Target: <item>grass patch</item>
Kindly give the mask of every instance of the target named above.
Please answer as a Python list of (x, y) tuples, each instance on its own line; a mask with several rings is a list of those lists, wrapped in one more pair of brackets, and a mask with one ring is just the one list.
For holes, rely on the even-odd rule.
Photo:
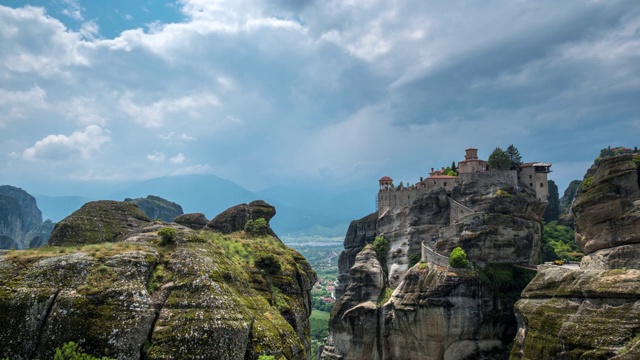
[(99, 259), (131, 251), (147, 249), (145, 247), (133, 244), (118, 242), (120, 243), (106, 243), (86, 245), (70, 246), (45, 246), (31, 249), (21, 250), (11, 250), (5, 254), (7, 259), (15, 263), (22, 264), (32, 264), (42, 259), (81, 252), (93, 257)]
[(387, 302), (391, 297), (392, 294), (394, 290), (388, 287), (386, 287), (381, 297), (380, 296), (377, 302), (377, 306), (381, 306)]

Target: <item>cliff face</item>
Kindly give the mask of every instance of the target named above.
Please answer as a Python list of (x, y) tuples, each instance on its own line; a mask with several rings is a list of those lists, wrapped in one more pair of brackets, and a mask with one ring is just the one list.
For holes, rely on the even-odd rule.
[(605, 159), (588, 171), (574, 202), (573, 211), (575, 215), (576, 243), (586, 255), (577, 269), (550, 267), (539, 273), (523, 292), (522, 298), (516, 305), (519, 328), (512, 354), (512, 359), (554, 359), (558, 358), (621, 359), (636, 359), (640, 357), (640, 260), (640, 187), (638, 181), (638, 167), (632, 162), (630, 154)]
[[(0, 235), (3, 239), (0, 243), (0, 249), (7, 249), (14, 248), (21, 249), (29, 247), (32, 237), (26, 235), (31, 231), (35, 230), (41, 226), (42, 222), (42, 215), (37, 206), (35, 198), (22, 189), (6, 185), (0, 186)], [(46, 236), (46, 230), (43, 230), (41, 236)]]
[[(276, 359), (300, 359), (308, 357), (310, 349), (308, 318), (311, 310), (310, 290), (316, 280), (316, 275), (302, 256), (273, 237), (251, 238), (239, 233), (223, 235), (207, 231), (196, 231), (174, 223), (129, 222), (130, 217), (101, 210), (134, 206), (126, 203), (120, 207), (109, 202), (94, 204), (71, 215), (65, 222), (74, 224), (93, 223), (85, 228), (77, 227), (78, 236), (66, 242), (59, 232), (55, 243), (74, 246), (55, 246), (23, 251), (11, 251), (0, 254), (0, 340), (0, 357), (15, 359), (52, 358), (55, 348), (69, 341), (78, 342), (89, 354), (130, 359), (200, 359), (205, 358), (228, 359), (256, 359), (261, 355), (274, 355)], [(115, 239), (119, 242), (104, 242), (111, 238), (102, 237), (100, 241), (79, 243), (77, 238), (94, 238), (96, 228), (115, 225), (129, 230)], [(172, 227), (178, 232), (174, 244), (160, 246), (158, 232), (162, 227)], [(281, 266), (279, 270), (258, 268), (254, 259), (271, 254)], [(91, 217), (97, 212), (107, 217)]]
[(341, 297), (350, 283), (350, 270), (354, 265), (357, 254), (363, 249), (366, 244), (372, 244), (376, 235), (377, 214), (373, 213), (359, 220), (355, 220), (351, 222), (344, 240), (344, 250), (340, 255), (338, 261), (338, 284), (335, 291), (337, 299)]
[(125, 202), (130, 202), (134, 204), (151, 219), (158, 219), (169, 222), (175, 218), (183, 214), (183, 210), (180, 205), (157, 196), (150, 195), (145, 198), (125, 199)]

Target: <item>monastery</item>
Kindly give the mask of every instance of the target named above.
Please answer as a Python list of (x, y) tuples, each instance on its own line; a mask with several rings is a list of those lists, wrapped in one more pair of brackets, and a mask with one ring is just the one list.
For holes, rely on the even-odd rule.
[(458, 176), (444, 175), (443, 170), (436, 170), (432, 168), (427, 178), (411, 186), (394, 186), (393, 181), (390, 177), (384, 176), (379, 180), (378, 205), (378, 215), (381, 216), (385, 211), (393, 208), (410, 206), (418, 197), (432, 190), (441, 188), (450, 193), (456, 185), (474, 181), (480, 185), (499, 186), (520, 186), (529, 188), (534, 190), (537, 198), (543, 201), (547, 201), (548, 193), (547, 175), (550, 171), (551, 163), (534, 162), (524, 163), (516, 170), (493, 170), (487, 169), (487, 161), (479, 159), (477, 155), (479, 149), (473, 148), (467, 148), (464, 160), (458, 162)]

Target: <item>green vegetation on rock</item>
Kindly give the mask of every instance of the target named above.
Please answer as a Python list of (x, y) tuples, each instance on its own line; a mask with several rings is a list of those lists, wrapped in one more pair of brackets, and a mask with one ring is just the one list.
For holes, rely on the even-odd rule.
[(574, 230), (566, 226), (560, 225), (555, 221), (544, 224), (543, 231), (541, 251), (540, 254), (542, 262), (546, 262), (560, 259), (572, 261), (579, 261), (584, 255), (578, 248), (575, 242)]
[(454, 248), (451, 253), (450, 255), (449, 264), (454, 268), (465, 268), (469, 267), (469, 262), (467, 258), (467, 256), (465, 252), (462, 248), (458, 246), (458, 247)]
[(245, 225), (244, 228), (245, 233), (252, 236), (259, 237), (266, 236), (269, 232), (269, 226), (267, 222), (264, 218), (259, 218), (255, 220), (248, 220)]
[(495, 294), (501, 297), (517, 298), (530, 281), (535, 277), (536, 273), (535, 271), (520, 268), (510, 264), (491, 263), (477, 271), (477, 275), (482, 284), (489, 289)]
[(163, 246), (173, 244), (175, 243), (177, 233), (176, 229), (175, 229), (171, 227), (164, 227), (158, 231), (158, 235), (160, 236), (161, 240), (160, 245)]
[(106, 357), (95, 357), (85, 353), (79, 345), (73, 342), (68, 342), (61, 347), (56, 349), (56, 351), (53, 360), (113, 360)]

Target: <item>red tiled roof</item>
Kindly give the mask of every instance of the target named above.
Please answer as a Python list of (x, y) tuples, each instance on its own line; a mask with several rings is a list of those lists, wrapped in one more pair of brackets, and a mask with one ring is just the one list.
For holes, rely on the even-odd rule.
[(379, 181), (394, 181), (390, 178), (391, 177), (386, 176), (382, 177)]

